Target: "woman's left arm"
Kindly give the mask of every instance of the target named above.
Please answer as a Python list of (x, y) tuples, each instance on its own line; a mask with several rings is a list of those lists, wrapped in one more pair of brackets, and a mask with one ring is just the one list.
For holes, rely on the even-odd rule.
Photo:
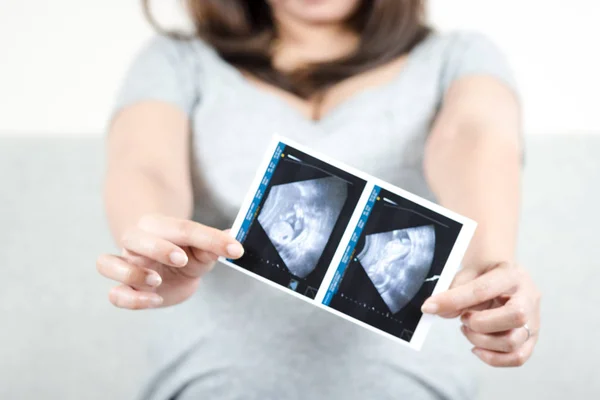
[(429, 184), (441, 205), (477, 221), (477, 230), (463, 261), (464, 267), (457, 275), (449, 291), (431, 297), (423, 306), (423, 311), (449, 318), (461, 316), (463, 333), (474, 346), (473, 352), (486, 363), (495, 366), (519, 366), (524, 364), (532, 354), (540, 328), (540, 294), (528, 273), (514, 262), (519, 212), (521, 163), (520, 110), (516, 97), (510, 88), (494, 78), (487, 76), (468, 76), (453, 83), (447, 92), (440, 113), (433, 127), (425, 149), (424, 169)]

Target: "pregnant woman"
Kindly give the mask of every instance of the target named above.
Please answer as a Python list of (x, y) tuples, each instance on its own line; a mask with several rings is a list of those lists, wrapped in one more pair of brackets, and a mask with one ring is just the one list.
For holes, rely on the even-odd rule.
[[(501, 52), (483, 36), (471, 33), (440, 34), (429, 29), (424, 18), (425, 2), (417, 0), (187, 0), (185, 4), (196, 31), (191, 37), (163, 34), (156, 37), (138, 54), (122, 86), (107, 139), (108, 165), (105, 188), (105, 201), (111, 230), (123, 253), (102, 255), (96, 263), (100, 274), (119, 283), (108, 295), (114, 306), (130, 309), (162, 308), (152, 311), (157, 326), (147, 334), (154, 340), (155, 373), (141, 395), (149, 399), (470, 399), (476, 392), (470, 363), (477, 358), (491, 366), (521, 366), (531, 356), (539, 331), (539, 294), (528, 273), (515, 262), (521, 161), (520, 110), (513, 78)], [(451, 289), (426, 301), (422, 311), (447, 318), (436, 325), (423, 351), (417, 353), (215, 262), (218, 256), (241, 257), (244, 249), (227, 233), (271, 136), (276, 132), (478, 221), (479, 227)]]

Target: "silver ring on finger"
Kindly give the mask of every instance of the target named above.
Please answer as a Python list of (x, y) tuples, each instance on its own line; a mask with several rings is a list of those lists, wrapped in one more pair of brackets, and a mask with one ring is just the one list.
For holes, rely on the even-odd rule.
[(527, 332), (527, 336), (526, 341), (528, 341), (531, 337), (532, 336), (531, 331), (528, 325), (529, 324), (525, 324), (524, 326), (523, 324), (523, 327), (526, 331)]

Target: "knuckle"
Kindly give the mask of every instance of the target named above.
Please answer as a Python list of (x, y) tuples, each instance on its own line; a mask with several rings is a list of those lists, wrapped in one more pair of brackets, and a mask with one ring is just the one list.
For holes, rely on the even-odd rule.
[(216, 260), (216, 259), (211, 253), (204, 251), (196, 249), (193, 249), (194, 256), (201, 264), (210, 265), (214, 264)]
[(519, 267), (520, 268), (515, 268), (515, 278), (521, 283), (526, 284), (527, 282), (531, 282), (531, 277), (528, 271), (523, 268)]
[(518, 306), (513, 310), (512, 315), (512, 317), (514, 324), (518, 326), (522, 326), (526, 324), (528, 322), (527, 319), (527, 313), (524, 307), (522, 306)]
[(491, 357), (488, 359), (484, 360), (485, 362), (491, 366), (496, 367), (501, 367), (503, 366), (502, 362), (495, 357)]
[(503, 263), (502, 261), (498, 267), (502, 269), (512, 270), (516, 269), (516, 265), (512, 262), (508, 261), (504, 261)]
[(518, 352), (517, 351), (513, 359), (513, 365), (518, 367), (522, 366), (526, 363), (527, 359), (525, 352), (521, 351)]
[(465, 326), (464, 335), (469, 341), (475, 345), (482, 344), (482, 335), (478, 332), (471, 328), (470, 326), (468, 327)]
[(216, 235), (212, 233), (208, 233), (207, 236), (207, 241), (208, 249), (211, 250), (221, 247), (221, 242), (217, 236), (218, 235)]
[(526, 276), (526, 271), (521, 268), (513, 267), (508, 270), (508, 271), (512, 280), (516, 282), (521, 282)]
[(110, 299), (113, 304), (114, 305), (119, 308), (126, 309), (134, 310), (144, 308), (142, 302), (140, 302), (138, 297), (125, 293), (116, 290), (111, 293)]
[(505, 367), (509, 364), (508, 363), (506, 359), (498, 355), (490, 355), (486, 361), (488, 364), (494, 367)]
[(484, 330), (486, 324), (481, 322), (477, 318), (473, 317), (468, 321), (469, 330), (470, 329), (475, 332), (480, 332)]
[(143, 302), (138, 299), (135, 298), (130, 300), (128, 308), (134, 310), (139, 310), (145, 308)]
[(121, 278), (121, 282), (128, 285), (132, 285), (137, 283), (137, 275), (136, 271), (132, 267), (128, 267), (123, 269)]
[(194, 231), (194, 226), (192, 222), (187, 220), (179, 220), (174, 222), (174, 229), (177, 240), (183, 241), (193, 236), (195, 232)]
[(481, 281), (477, 282), (475, 282), (472, 291), (473, 296), (477, 299), (481, 300), (486, 298), (488, 292), (489, 292), (490, 288), (489, 284), (485, 282)]
[(506, 339), (505, 346), (505, 350), (507, 353), (511, 353), (515, 351), (520, 347), (519, 344), (518, 340), (514, 334), (512, 334)]
[(194, 231), (195, 238), (195, 242), (198, 243), (200, 250), (213, 251), (219, 247), (219, 242), (218, 238), (211, 229), (201, 224), (191, 223), (192, 228)]
[(161, 250), (160, 241), (153, 237), (141, 237), (140, 240), (139, 246), (142, 252), (142, 255), (147, 255), (150, 259), (155, 259), (161, 255)]
[(127, 300), (121, 297), (118, 297), (115, 305), (116, 306), (119, 308), (126, 309), (132, 309), (132, 304), (130, 300)]

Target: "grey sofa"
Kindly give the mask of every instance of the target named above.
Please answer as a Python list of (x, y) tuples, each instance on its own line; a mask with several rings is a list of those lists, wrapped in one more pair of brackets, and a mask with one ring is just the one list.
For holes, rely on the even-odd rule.
[[(145, 312), (130, 312), (114, 309), (106, 300), (107, 282), (96, 275), (94, 264), (98, 254), (113, 249), (103, 216), (100, 194), (100, 185), (103, 169), (103, 144), (99, 137), (44, 138), (5, 136), (0, 138), (0, 329), (0, 399), (129, 399), (134, 397), (142, 379), (147, 355), (143, 339), (149, 314)], [(500, 370), (482, 366), (481, 398), (486, 400), (505, 399), (600, 399), (600, 348), (598, 344), (600, 292), (595, 286), (600, 282), (600, 244), (597, 235), (600, 223), (600, 135), (529, 136), (520, 251), (521, 259), (532, 272), (543, 292), (543, 329), (535, 357), (524, 368)]]

